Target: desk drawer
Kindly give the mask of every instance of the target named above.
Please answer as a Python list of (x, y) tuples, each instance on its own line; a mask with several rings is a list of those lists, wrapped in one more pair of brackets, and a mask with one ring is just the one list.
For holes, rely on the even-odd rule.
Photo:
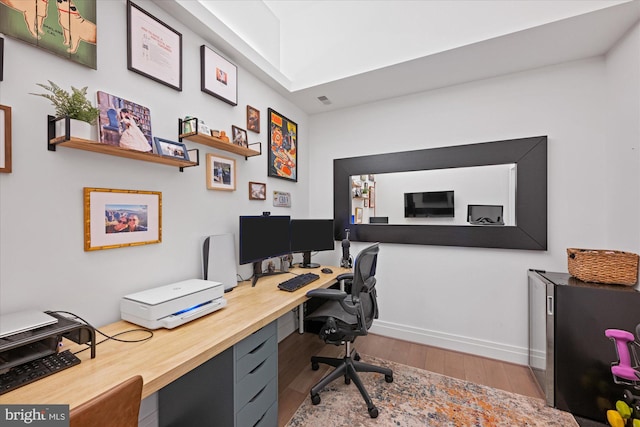
[[(265, 426), (277, 426), (277, 378), (273, 378), (270, 382), (245, 405), (236, 415), (236, 426), (252, 426), (256, 425)], [(269, 415), (269, 411), (273, 412), (273, 405), (275, 405), (275, 423), (267, 423), (268, 416), (273, 417), (273, 414)]]
[(234, 346), (235, 350), (236, 360), (240, 359), (249, 353), (255, 351), (258, 347), (264, 343), (272, 336), (276, 336), (277, 330), (276, 322), (275, 321), (265, 326), (261, 329), (255, 332)]
[(252, 427), (274, 427), (278, 425), (278, 403), (276, 402), (272, 404), (272, 405), (262, 417), (262, 418), (257, 421)]
[[(277, 362), (277, 353), (274, 353), (265, 360), (252, 371), (245, 376), (244, 379), (235, 384), (235, 407), (239, 409), (243, 408), (248, 402), (256, 398), (260, 391), (272, 380), (277, 378), (278, 369)], [(274, 401), (277, 397), (277, 389), (273, 397)]]
[(242, 381), (246, 375), (252, 371), (272, 354), (277, 351), (277, 340), (276, 336), (271, 336), (269, 339), (241, 358), (236, 360), (236, 382)]

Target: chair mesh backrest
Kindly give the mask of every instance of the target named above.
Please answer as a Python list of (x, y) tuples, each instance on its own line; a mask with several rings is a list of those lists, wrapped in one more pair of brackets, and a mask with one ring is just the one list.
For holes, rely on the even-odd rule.
[(375, 244), (362, 250), (358, 255), (355, 262), (354, 271), (354, 277), (352, 285), (351, 294), (353, 299), (359, 299), (361, 303), (360, 308), (359, 325), (362, 330), (368, 330), (371, 326), (374, 320), (378, 315), (377, 299), (375, 287), (376, 281), (375, 277), (379, 248), (379, 244)]

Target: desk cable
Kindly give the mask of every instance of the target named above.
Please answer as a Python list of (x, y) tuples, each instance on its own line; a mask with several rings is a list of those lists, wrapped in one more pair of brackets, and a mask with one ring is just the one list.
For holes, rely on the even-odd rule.
[[(135, 328), (123, 331), (111, 336), (104, 333), (98, 329), (92, 326), (91, 324), (81, 317), (73, 313), (66, 311), (52, 311), (53, 313), (60, 314), (65, 314), (71, 316), (75, 319), (79, 320), (88, 326), (92, 327), (95, 331), (95, 332), (107, 338), (100, 341), (96, 342), (96, 346), (106, 341), (111, 340), (127, 343), (132, 343), (143, 342), (149, 340), (154, 336), (153, 331), (145, 328)], [(148, 333), (149, 335), (146, 337), (134, 340), (129, 340), (118, 338), (116, 338), (122, 335), (135, 332), (141, 332), (139, 331)], [(87, 347), (76, 352), (73, 354), (77, 354), (87, 350), (91, 347), (87, 345)]]

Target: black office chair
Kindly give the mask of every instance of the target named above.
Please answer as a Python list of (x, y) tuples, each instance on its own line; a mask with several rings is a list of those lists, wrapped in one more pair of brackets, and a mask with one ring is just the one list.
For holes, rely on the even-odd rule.
[(325, 322), (318, 334), (326, 343), (336, 345), (346, 345), (345, 357), (341, 358), (333, 358), (313, 356), (311, 360), (313, 370), (319, 370), (319, 363), (327, 364), (336, 368), (313, 386), (310, 393), (312, 402), (315, 406), (321, 402), (319, 393), (324, 387), (339, 377), (344, 376), (345, 383), (349, 384), (353, 380), (365, 401), (371, 418), (377, 418), (378, 412), (357, 373), (358, 372), (375, 372), (383, 374), (387, 383), (393, 382), (393, 373), (390, 369), (367, 364), (360, 361), (360, 356), (351, 346), (357, 336), (367, 335), (374, 319), (378, 317), (378, 310), (375, 285), (376, 281), (375, 277), (377, 257), (379, 250), (379, 245), (375, 244), (361, 251), (357, 256), (353, 272), (339, 275), (337, 279), (349, 282), (351, 289), (350, 295), (343, 291), (332, 289), (317, 289), (307, 292), (308, 297), (328, 300), (306, 319)]

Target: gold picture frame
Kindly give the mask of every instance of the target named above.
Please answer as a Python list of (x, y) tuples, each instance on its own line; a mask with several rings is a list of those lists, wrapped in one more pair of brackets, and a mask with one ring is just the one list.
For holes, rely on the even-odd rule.
[(90, 251), (159, 243), (162, 239), (162, 192), (97, 188), (84, 187), (84, 251)]
[(0, 173), (12, 173), (12, 158), (11, 141), (12, 129), (11, 125), (12, 121), (11, 114), (11, 107), (3, 105), (0, 105)]
[(235, 159), (208, 153), (206, 159), (206, 170), (207, 188), (213, 190), (232, 191), (236, 191), (236, 163)]

